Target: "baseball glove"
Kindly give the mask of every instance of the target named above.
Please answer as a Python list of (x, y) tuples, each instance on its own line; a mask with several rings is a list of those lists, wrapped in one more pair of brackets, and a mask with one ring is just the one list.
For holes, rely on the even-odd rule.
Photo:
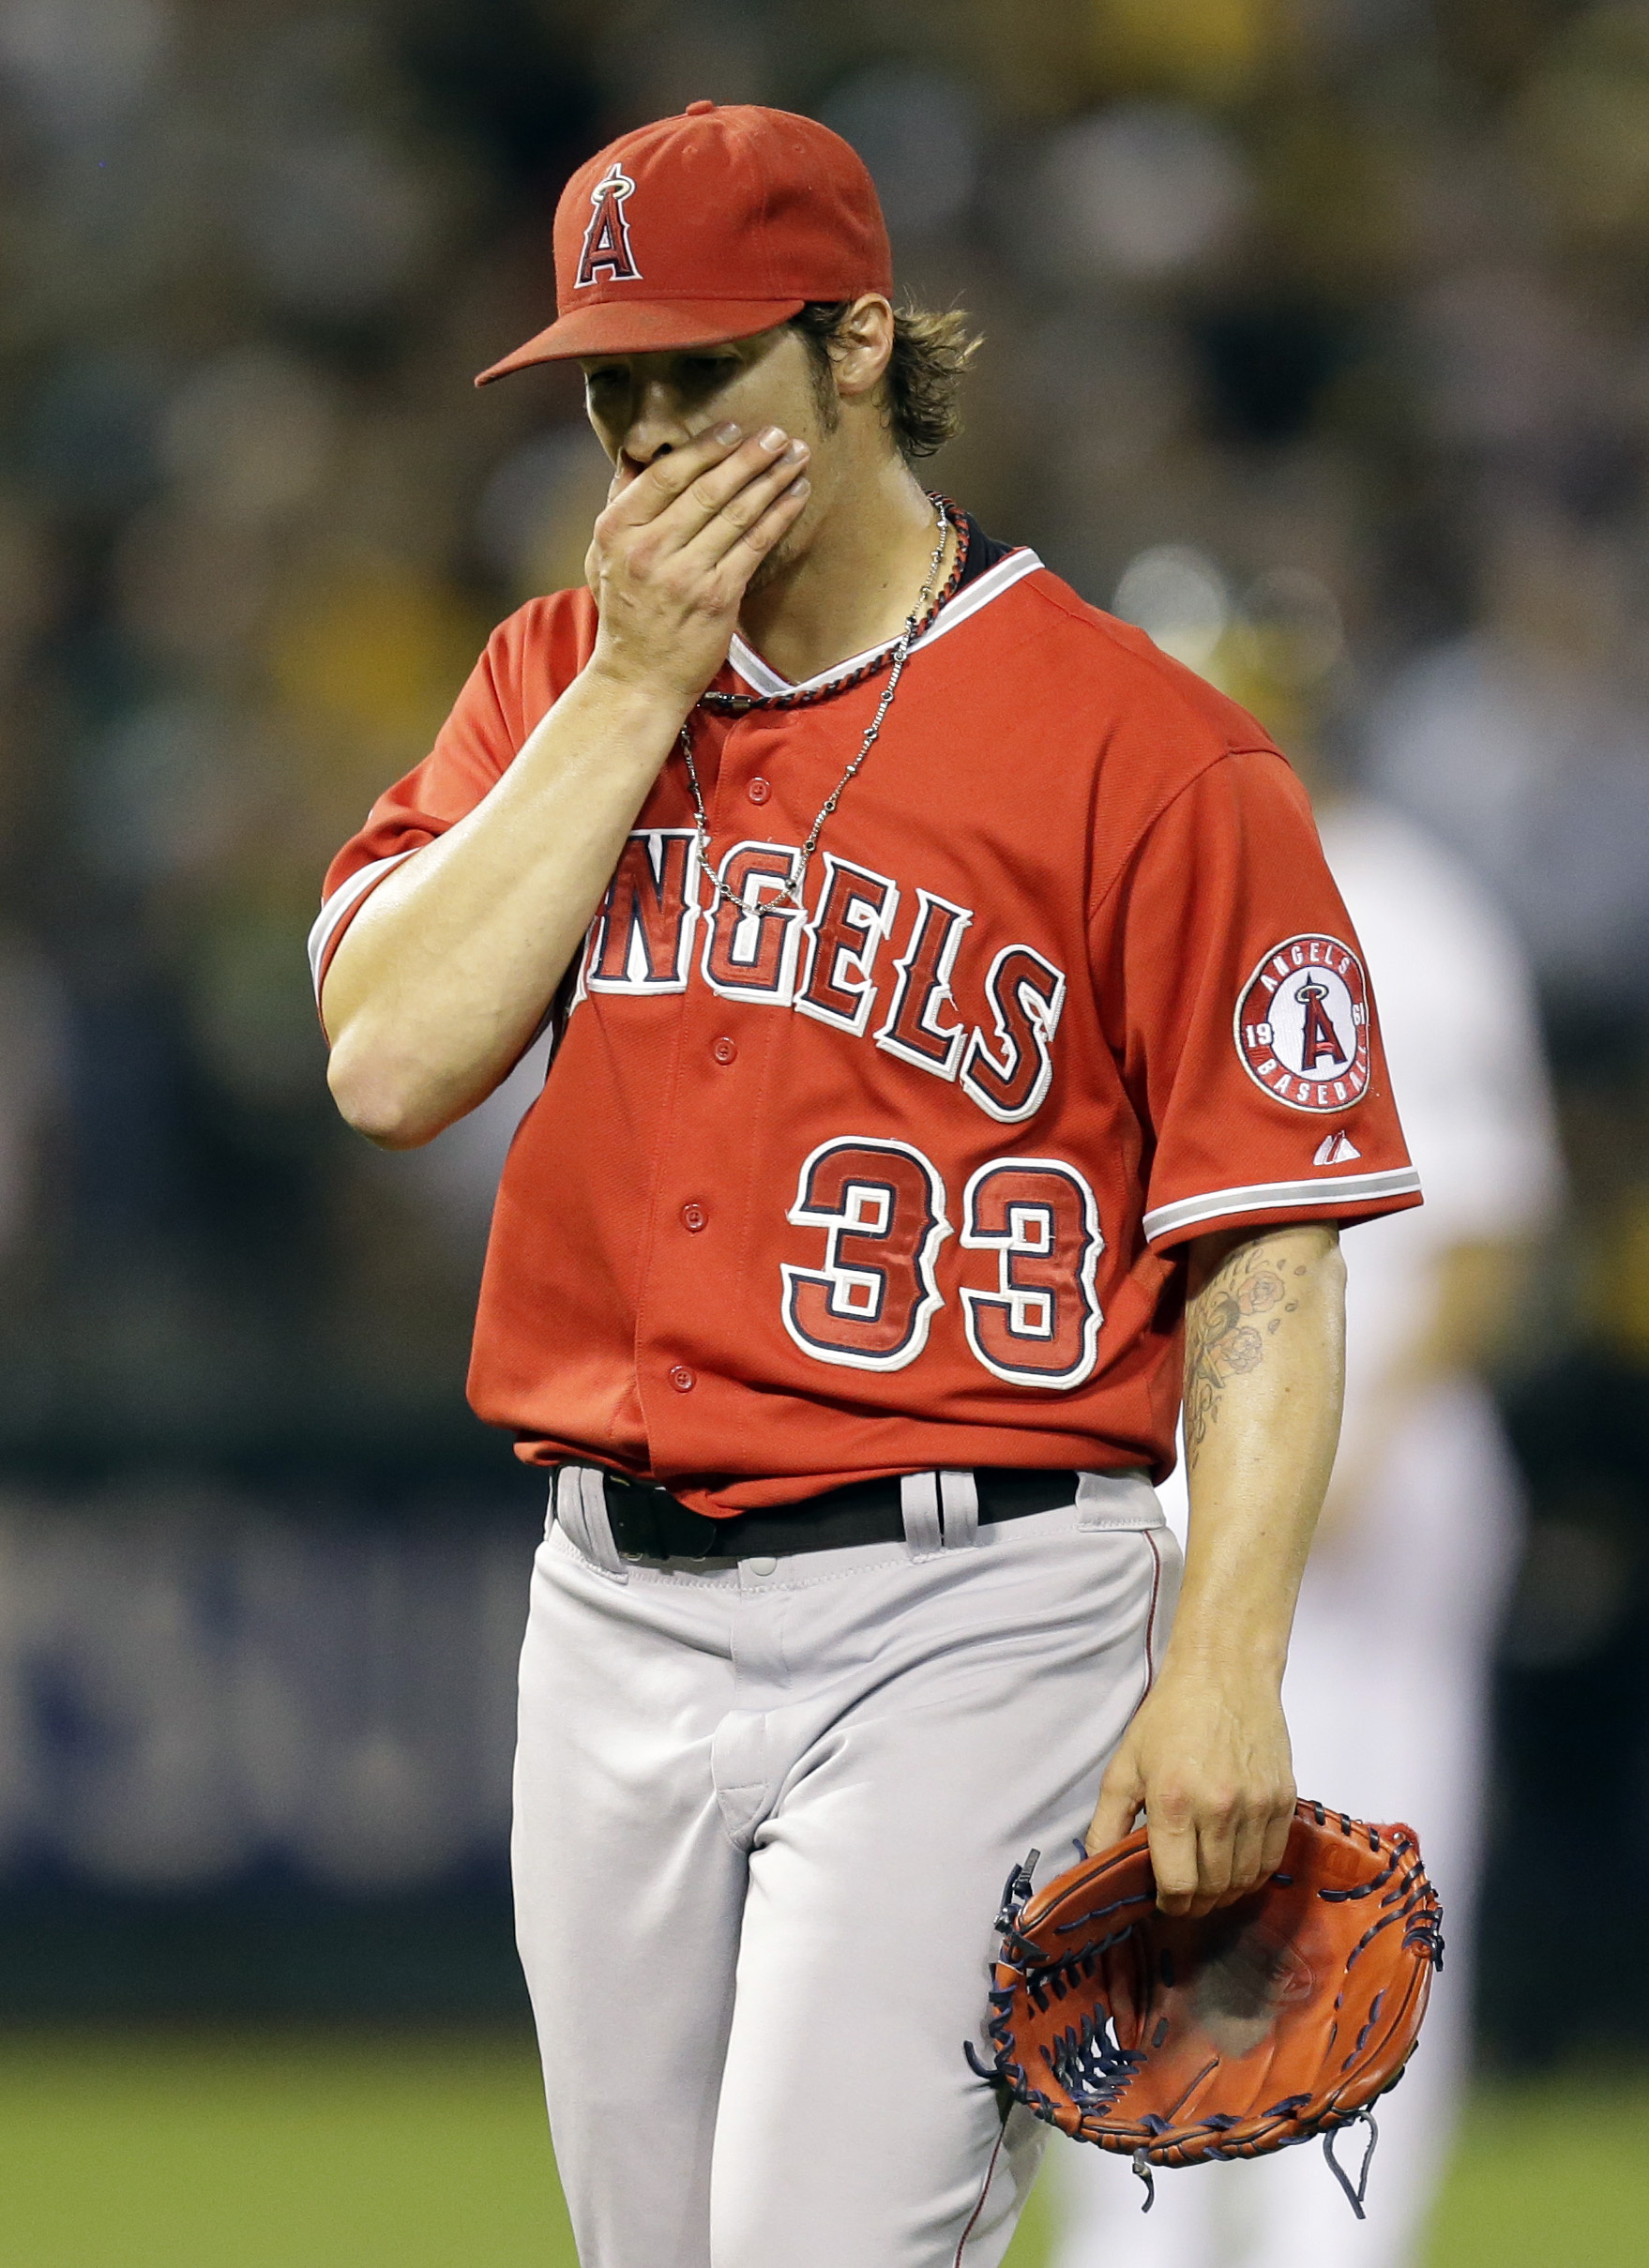
[[(1281, 1867), (1257, 1892), (1199, 1919), (1175, 1919), (1159, 1912), (1144, 1829), (1032, 1893), (1036, 1852), (1009, 1877), (997, 1924), (1003, 1940), (986, 2027), (994, 2064), (966, 2049), (972, 2067), (1070, 2136), (1130, 2156), (1153, 2202), (1152, 2169), (1260, 2155), (1321, 2134), (1328, 2162), (1360, 2219), (1375, 2133), (1370, 2105), (1397, 2082), (1416, 2042), (1433, 1969), (1442, 1967), (1441, 1908), (1410, 1827), (1370, 1826), (1303, 1800), (1297, 1804)], [(1371, 2131), (1355, 2187), (1334, 2158), (1333, 2132), (1362, 2118)]]

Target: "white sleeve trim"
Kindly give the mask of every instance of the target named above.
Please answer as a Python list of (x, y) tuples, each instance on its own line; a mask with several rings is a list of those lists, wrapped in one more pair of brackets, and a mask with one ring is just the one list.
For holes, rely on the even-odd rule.
[(1418, 1172), (1412, 1165), (1372, 1173), (1232, 1187), (1185, 1199), (1145, 1213), (1142, 1225), (1147, 1241), (1155, 1242), (1167, 1234), (1205, 1219), (1284, 1208), (1307, 1208), (1327, 1202), (1337, 1211), (1349, 1200), (1354, 1202), (1376, 1202), (1421, 1190)]
[(325, 903), (309, 935), (308, 947), (312, 982), (319, 1001), (322, 970), (328, 946), (339, 927), (366, 894), (395, 867), (416, 854), (416, 847), (371, 863), (344, 882)]

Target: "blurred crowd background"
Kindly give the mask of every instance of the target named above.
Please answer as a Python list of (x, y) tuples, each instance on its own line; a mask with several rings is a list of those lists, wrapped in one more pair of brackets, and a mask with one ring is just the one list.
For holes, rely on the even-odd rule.
[[(1496, 1385), (1530, 1491), (1523, 1569), (1501, 1640), (1480, 2025), (1490, 2051), (1525, 2063), (1598, 2037), (1649, 2047), (1649, 1977), (1636, 1953), (1649, 1836), (1649, 7), (1562, 0), (0, 0), (0, 2010), (517, 2007), (504, 1875), (512, 1673), (540, 1494), (461, 1403), (467, 1326), (507, 1105), (407, 1157), (376, 1154), (334, 1118), (303, 958), (323, 869), (379, 789), (421, 756), (492, 624), (531, 594), (575, 580), (606, 485), (571, 372), (543, 370), (476, 395), (470, 377), (551, 316), (550, 216), (566, 174), (613, 132), (705, 96), (807, 110), (853, 140), (876, 175), (911, 294), (971, 310), (988, 342), (937, 480), (984, 522), (1217, 677), (1323, 770), (1368, 783), (1453, 847), (1510, 915), (1537, 979), (1568, 1173), (1567, 1205), (1505, 1322)], [(1550, 1922), (1522, 1864), (1546, 1835), (1563, 1847), (1563, 1898), (1611, 1990), (1535, 2007), (1526, 1935)], [(1439, 970), (1436, 1016), (1468, 1013)]]

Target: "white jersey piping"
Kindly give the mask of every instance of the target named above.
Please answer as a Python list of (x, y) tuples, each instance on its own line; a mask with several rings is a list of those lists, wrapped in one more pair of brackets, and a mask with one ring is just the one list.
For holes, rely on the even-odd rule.
[(415, 854), (416, 847), (370, 863), (343, 883), (324, 904), (309, 935), (308, 947), (311, 975), (318, 1001), (326, 949), (340, 924), (364, 896), (390, 870)]
[[(1029, 548), (1019, 548), (962, 589), (941, 608), (933, 622), (911, 648), (913, 656), (963, 622), (1044, 564)], [(897, 638), (859, 654), (797, 685), (778, 674), (735, 631), (731, 643), (729, 659), (735, 672), (755, 692), (765, 698), (819, 690), (861, 669), (879, 657), (891, 652)]]
[(1328, 1201), (1338, 1210), (1345, 1201), (1376, 1202), (1420, 1190), (1419, 1175), (1413, 1165), (1371, 1173), (1232, 1187), (1181, 1200), (1146, 1213), (1142, 1225), (1147, 1241), (1155, 1242), (1164, 1235), (1201, 1221), (1233, 1215), (1287, 1208), (1304, 1208)]

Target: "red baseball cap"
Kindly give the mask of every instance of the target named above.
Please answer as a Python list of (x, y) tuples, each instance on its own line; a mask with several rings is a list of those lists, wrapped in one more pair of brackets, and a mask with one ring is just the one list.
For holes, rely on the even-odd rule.
[(891, 250), (876, 190), (865, 164), (847, 143), (813, 119), (768, 108), (695, 101), (683, 113), (645, 126), (613, 142), (570, 178), (558, 203), (553, 230), (558, 320), (477, 377), (477, 386), (534, 364), (599, 355), (625, 355), (694, 346), (754, 334), (790, 319), (810, 301), (840, 301), (871, 291), (892, 295)]

